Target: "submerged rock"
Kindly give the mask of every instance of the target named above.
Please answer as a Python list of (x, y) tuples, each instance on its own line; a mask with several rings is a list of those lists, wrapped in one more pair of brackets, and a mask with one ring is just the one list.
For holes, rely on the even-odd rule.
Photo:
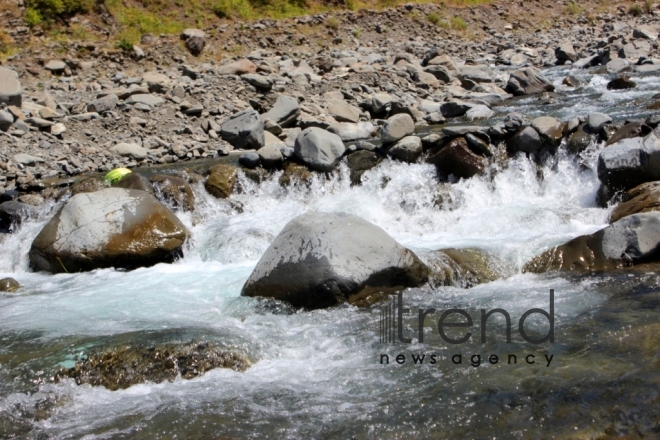
[(505, 273), (505, 264), (497, 257), (483, 250), (472, 248), (465, 249), (444, 249), (434, 253), (429, 264), (431, 271), (429, 282), (435, 286), (455, 286), (463, 288), (469, 288), (479, 284), (490, 282), (502, 278)]
[(530, 272), (539, 273), (556, 270), (573, 271), (599, 271), (615, 269), (634, 264), (654, 261), (658, 259), (660, 248), (660, 212), (646, 212), (625, 217), (615, 222), (608, 227), (593, 234), (578, 237), (562, 245), (556, 247), (536, 257), (524, 266), (523, 272)]
[(251, 362), (243, 356), (227, 351), (212, 343), (191, 343), (187, 344), (166, 344), (147, 347), (143, 346), (130, 346), (107, 350), (89, 355), (86, 359), (77, 362), (73, 368), (61, 369), (55, 377), (56, 381), (66, 378), (73, 378), (77, 385), (88, 384), (94, 386), (102, 386), (113, 391), (148, 382), (159, 383), (166, 381), (173, 382), (179, 375), (184, 379), (191, 379), (197, 377), (214, 368), (228, 368), (238, 371), (245, 371), (251, 366)]
[(216, 198), (228, 198), (232, 193), (236, 184), (238, 173), (238, 169), (234, 166), (223, 164), (219, 164), (210, 169), (210, 173), (204, 185), (207, 191)]
[(56, 273), (85, 271), (109, 267), (129, 269), (153, 265), (162, 262), (170, 262), (180, 255), (182, 247), (189, 235), (184, 225), (170, 210), (152, 196), (142, 191), (117, 188), (110, 188), (91, 193), (83, 193), (73, 196), (44, 227), (33, 242), (29, 254), (31, 269)]
[(296, 307), (315, 309), (328, 307), (345, 302), (360, 305), (372, 303), (383, 295), (409, 287), (422, 286), (428, 279), (428, 268), (413, 252), (402, 246), (380, 228), (356, 216), (347, 214), (310, 212), (294, 218), (283, 229), (263, 255), (242, 289), (242, 296), (259, 297), (269, 297), (287, 302)]
[(4, 279), (0, 279), (0, 292), (11, 292), (16, 291), (19, 287), (20, 289), (20, 285), (15, 279), (11, 278), (2, 278)]
[(191, 187), (185, 180), (179, 177), (165, 174), (154, 174), (150, 179), (153, 185), (157, 187), (158, 190), (157, 195), (176, 208), (186, 211), (193, 211), (195, 206), (195, 197)]

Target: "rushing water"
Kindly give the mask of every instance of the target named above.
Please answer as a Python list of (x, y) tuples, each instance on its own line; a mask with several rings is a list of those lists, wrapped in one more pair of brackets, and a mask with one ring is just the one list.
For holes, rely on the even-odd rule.
[[(144, 438), (273, 437), (414, 438), (581, 436), (650, 433), (658, 430), (660, 408), (657, 351), (660, 341), (658, 274), (635, 272), (583, 277), (521, 274), (522, 264), (545, 249), (606, 226), (609, 210), (596, 207), (595, 147), (579, 161), (562, 150), (553, 158), (545, 158), (540, 164), (521, 155), (511, 160), (506, 168), (450, 185), (451, 203), (435, 204), (439, 188), (432, 165), (385, 162), (365, 174), (362, 186), (351, 186), (345, 164), (333, 178), (316, 177), (311, 187), (281, 188), (277, 173), (259, 186), (243, 179), (243, 193), (232, 196), (233, 204), (210, 197), (198, 186), (196, 213), (179, 215), (194, 236), (180, 262), (127, 272), (99, 270), (88, 273), (50, 275), (28, 272), (26, 251), (53, 211), (45, 207), (40, 218), (0, 241), (0, 277), (13, 276), (24, 286), (18, 293), (0, 295), (0, 433), (28, 438)], [(451, 346), (441, 340), (431, 326), (423, 344), (385, 345), (379, 342), (380, 308), (359, 309), (348, 306), (310, 312), (276, 313), (259, 300), (240, 297), (240, 289), (267, 246), (290, 219), (307, 211), (352, 213), (378, 225), (425, 260), (440, 248), (481, 248), (500, 258), (502, 279), (468, 289), (449, 287), (410, 289), (404, 295), (407, 307), (464, 308), (477, 318), (480, 309), (505, 308), (513, 319), (513, 341), (507, 345), (498, 326), (484, 345), (475, 338), (465, 345)], [(247, 372), (215, 369), (196, 379), (138, 385), (119, 391), (49, 380), (60, 367), (71, 367), (82, 352), (129, 343), (215, 341), (253, 361)], [(551, 112), (564, 119), (599, 109), (620, 119), (647, 114), (625, 103), (649, 95), (658, 77), (635, 78), (641, 87), (629, 92), (607, 92), (605, 76), (580, 75), (589, 87), (565, 94), (558, 105), (539, 107), (531, 97), (497, 110), (503, 114), (515, 110), (531, 116)], [(523, 341), (517, 331), (517, 319), (530, 307), (548, 308), (548, 290), (555, 289), (555, 344), (534, 345)], [(437, 355), (436, 364), (412, 365), (411, 353)], [(559, 87), (567, 70), (561, 68), (547, 73)], [(543, 333), (548, 324), (529, 318), (529, 326)], [(406, 332), (416, 338), (416, 320), (408, 319)], [(468, 357), (481, 353), (481, 365), (473, 368)], [(401, 353), (408, 357), (405, 365), (397, 365), (393, 359)], [(501, 357), (497, 366), (486, 362), (491, 353)], [(461, 353), (463, 364), (453, 365), (451, 356)], [(523, 359), (533, 353), (538, 361), (530, 366)], [(390, 355), (390, 365), (380, 364), (381, 354)], [(507, 363), (509, 353), (518, 357), (516, 366)], [(242, 212), (235, 211), (236, 201), (243, 205)], [(543, 356), (554, 356), (549, 367)]]

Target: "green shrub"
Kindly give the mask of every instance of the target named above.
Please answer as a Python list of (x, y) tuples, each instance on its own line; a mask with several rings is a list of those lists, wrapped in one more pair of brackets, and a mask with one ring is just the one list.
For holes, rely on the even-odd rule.
[(340, 22), (336, 17), (332, 16), (325, 20), (325, 26), (331, 29), (336, 30), (340, 27)]
[(452, 17), (450, 24), (452, 29), (459, 30), (464, 30), (468, 27), (466, 22), (460, 17), (454, 17), (453, 19)]
[(440, 17), (438, 14), (434, 13), (431, 13), (427, 15), (427, 19), (432, 23), (436, 25), (440, 22)]
[(359, 39), (363, 31), (358, 28), (357, 28), (353, 30), (353, 36), (358, 39)]
[(30, 20), (34, 21), (36, 17), (34, 13), (28, 11), (34, 11), (38, 13), (43, 21), (52, 21), (63, 18), (72, 16), (78, 13), (86, 13), (91, 11), (96, 5), (96, 0), (28, 0), (26, 3), (26, 21), (28, 21), (27, 14), (30, 13)]
[(129, 41), (124, 37), (119, 41), (115, 44), (117, 48), (127, 52), (132, 50), (133, 48), (133, 43)]
[(39, 11), (35, 9), (31, 8), (27, 8), (25, 13), (24, 18), (26, 22), (29, 27), (34, 27), (42, 24), (43, 18)]
[(643, 14), (643, 12), (642, 7), (638, 4), (631, 4), (628, 10), (628, 13), (634, 16), (639, 16)]
[(572, 2), (567, 5), (566, 9), (568, 14), (573, 15), (577, 15), (581, 13), (582, 9), (580, 5), (574, 2)]

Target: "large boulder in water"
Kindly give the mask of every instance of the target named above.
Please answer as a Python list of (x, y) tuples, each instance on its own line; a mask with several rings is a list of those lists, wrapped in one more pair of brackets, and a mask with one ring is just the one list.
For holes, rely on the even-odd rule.
[(609, 270), (639, 263), (657, 261), (660, 254), (660, 212), (655, 211), (630, 215), (613, 223), (608, 227), (593, 234), (578, 237), (564, 244), (551, 249), (536, 257), (522, 268), (524, 272), (531, 272), (540, 273), (552, 270), (583, 271), (596, 271)]
[(344, 302), (361, 305), (370, 303), (384, 294), (391, 293), (407, 287), (421, 286), (427, 281), (429, 272), (427, 267), (415, 254), (398, 243), (382, 229), (356, 216), (342, 213), (323, 213), (315, 212), (304, 214), (295, 218), (288, 223), (265, 252), (242, 289), (242, 296), (269, 297), (288, 302), (294, 306), (315, 309), (327, 307)]
[(554, 91), (555, 88), (553, 84), (535, 68), (529, 66), (528, 68), (517, 70), (512, 73), (507, 84), (507, 91), (515, 96), (537, 94), (547, 91)]
[(331, 171), (338, 163), (345, 151), (345, 147), (340, 137), (323, 129), (315, 127), (310, 127), (301, 132), (296, 138), (294, 148), (294, 154), (297, 158), (311, 169), (316, 171), (327, 172)]
[(46, 225), (33, 242), (29, 254), (30, 264), (33, 269), (56, 273), (85, 271), (101, 268), (112, 267), (129, 269), (173, 261), (181, 253), (181, 249), (189, 234), (184, 225), (170, 210), (151, 195), (143, 191), (118, 188), (110, 188), (91, 193), (83, 193), (73, 196)]

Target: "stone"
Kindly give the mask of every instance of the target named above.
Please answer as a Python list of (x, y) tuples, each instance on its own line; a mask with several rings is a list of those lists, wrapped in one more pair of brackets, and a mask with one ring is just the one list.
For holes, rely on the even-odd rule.
[(611, 74), (616, 74), (620, 73), (624, 71), (631, 70), (630, 63), (626, 59), (620, 58), (616, 58), (609, 61), (606, 65), (607, 72)]
[(241, 154), (239, 157), (239, 164), (246, 168), (250, 169), (254, 169), (258, 167), (260, 163), (260, 157), (255, 151), (252, 151)]
[(560, 246), (554, 248), (536, 257), (524, 266), (523, 271), (539, 273), (550, 271), (597, 271), (610, 270), (644, 262), (657, 261), (658, 250), (660, 249), (660, 212), (654, 211), (626, 216), (613, 223), (608, 227), (593, 234), (578, 237)]
[(115, 188), (119, 188), (135, 190), (143, 191), (155, 196), (155, 191), (152, 184), (151, 184), (150, 180), (140, 174), (134, 173), (129, 173), (121, 178), (120, 180), (112, 185)]
[(210, 169), (210, 173), (204, 185), (206, 190), (212, 195), (217, 198), (229, 198), (235, 188), (238, 175), (238, 169), (234, 166), (223, 164), (219, 164)]
[(313, 175), (306, 166), (293, 162), (285, 162), (283, 172), (279, 179), (279, 183), (281, 186), (300, 185), (300, 184), (309, 185), (313, 179)]
[(535, 68), (529, 66), (528, 68), (517, 70), (512, 73), (507, 83), (507, 91), (516, 96), (538, 94), (547, 91), (554, 91), (555, 88), (553, 84)]
[(654, 181), (641, 184), (627, 191), (624, 200), (616, 206), (610, 215), (610, 222), (615, 222), (630, 215), (635, 214), (649, 212), (660, 211), (660, 181)]
[(11, 278), (2, 278), (4, 279), (0, 279), (0, 292), (13, 292), (19, 289), (20, 285), (15, 279)]
[(440, 107), (440, 111), (444, 117), (448, 118), (464, 116), (467, 112), (476, 105), (469, 102), (456, 99), (453, 99), (446, 102), (442, 103)]
[(66, 64), (64, 61), (56, 60), (52, 60), (45, 64), (44, 68), (52, 73), (59, 74), (63, 73), (66, 68)]
[(120, 143), (112, 147), (108, 150), (114, 154), (121, 156), (133, 158), (133, 159), (142, 160), (147, 158), (147, 150), (139, 145), (134, 143)]
[(402, 113), (403, 114), (398, 114), (391, 117), (386, 120), (381, 129), (381, 139), (384, 145), (385, 144), (393, 143), (401, 139), (414, 133), (414, 121), (410, 115)]
[(432, 163), (440, 175), (445, 176), (453, 175), (459, 178), (469, 178), (484, 171), (486, 164), (485, 159), (471, 151), (468, 146), (465, 138), (460, 137), (454, 139), (438, 151), (432, 154), (428, 157), (427, 162)]
[(241, 76), (241, 79), (260, 90), (267, 91), (271, 90), (274, 84), (273, 80), (267, 76), (259, 74), (246, 74)]
[(537, 151), (543, 147), (543, 143), (540, 134), (533, 127), (529, 126), (521, 129), (508, 141), (507, 146), (510, 152), (515, 153), (521, 151), (521, 152), (532, 153)]
[(195, 208), (195, 197), (192, 189), (189, 183), (180, 177), (167, 174), (155, 174), (150, 177), (150, 181), (157, 190), (156, 193), (162, 200), (175, 209), (180, 209), (184, 211), (193, 211)]
[(8, 131), (11, 126), (14, 122), (14, 118), (12, 114), (8, 111), (2, 110), (0, 110), (0, 130), (4, 131)]
[(600, 180), (607, 188), (611, 196), (615, 191), (627, 190), (646, 182), (660, 180), (660, 129), (656, 128), (653, 132), (642, 138), (635, 138), (625, 139), (603, 149), (600, 153), (598, 160), (598, 176)]
[(471, 133), (466, 133), (465, 137), (468, 147), (474, 152), (485, 157), (489, 157), (494, 156), (490, 148), (488, 143), (481, 138), (476, 135)]
[(19, 80), (18, 75), (15, 71), (0, 65), (0, 104), (5, 104), (19, 108), (22, 106), (22, 88)]
[(34, 156), (23, 153), (20, 153), (13, 156), (14, 161), (19, 164), (27, 166), (34, 166), (38, 163), (45, 163), (44, 159)]
[(402, 246), (380, 228), (356, 216), (342, 213), (309, 212), (295, 218), (288, 223), (265, 252), (243, 287), (241, 295), (252, 297), (268, 297), (287, 302), (295, 307), (310, 309), (326, 308), (345, 302), (357, 305), (368, 305), (388, 294), (410, 287), (422, 286), (428, 279), (428, 269), (413, 252)]
[(633, 121), (627, 124), (626, 124), (617, 130), (610, 136), (605, 145), (608, 146), (616, 143), (622, 140), (636, 137), (640, 137), (647, 134), (652, 130), (647, 126), (640, 121)]
[(459, 76), (463, 84), (469, 84), (484, 83), (493, 82), (494, 77), (494, 73), (488, 66), (484, 65), (467, 65), (461, 68), (461, 72)]
[(553, 117), (547, 116), (542, 116), (532, 120), (531, 126), (538, 132), (541, 138), (546, 145), (555, 148), (559, 146), (563, 138), (563, 131), (565, 127), (565, 124)]
[(394, 99), (390, 94), (386, 93), (375, 93), (367, 100), (366, 105), (372, 114), (373, 115), (381, 115), (389, 113), (391, 110), (391, 106)]
[(576, 88), (580, 86), (581, 85), (579, 79), (574, 76), (568, 76), (563, 79), (562, 83), (567, 86), (569, 87)]
[(167, 75), (154, 71), (150, 71), (145, 73), (142, 77), (142, 80), (148, 89), (150, 93), (164, 93), (168, 90), (171, 85), (171, 81)]
[(634, 28), (633, 33), (633, 38), (641, 38), (649, 40), (654, 41), (658, 39), (658, 30), (649, 26), (642, 25)]
[(83, 193), (94, 192), (99, 190), (104, 189), (109, 187), (109, 183), (103, 179), (94, 177), (91, 177), (78, 182), (72, 185), (70, 189), (72, 195)]
[(30, 267), (35, 270), (57, 273), (65, 272), (72, 273), (110, 267), (132, 269), (172, 261), (180, 256), (182, 248), (189, 235), (185, 227), (173, 213), (149, 194), (142, 191), (117, 188), (109, 188), (91, 193), (81, 193), (70, 198), (67, 202), (43, 228), (32, 243), (29, 254)]
[(371, 138), (375, 131), (376, 133), (376, 128), (371, 122), (363, 121), (356, 124), (343, 122), (331, 125), (326, 129), (330, 132), (336, 134), (345, 142)]
[(50, 129), (50, 133), (55, 136), (58, 136), (65, 132), (66, 132), (66, 126), (62, 123), (55, 123)]
[(454, 77), (450, 71), (445, 66), (441, 65), (428, 65), (424, 70), (428, 73), (432, 74), (436, 79), (445, 83), (446, 84), (451, 83), (454, 79)]
[(406, 136), (398, 141), (390, 147), (387, 151), (388, 156), (390, 156), (394, 159), (402, 162), (415, 163), (421, 155), (423, 151), (422, 142), (420, 138), (416, 136)]
[(182, 32), (181, 37), (185, 45), (188, 50), (192, 55), (197, 56), (201, 54), (205, 47), (206, 43), (206, 35), (203, 30), (197, 29), (187, 29)]
[(621, 76), (610, 81), (607, 85), (607, 90), (622, 90), (634, 88), (638, 85), (627, 76)]
[(164, 103), (164, 99), (158, 96), (151, 94), (137, 94), (130, 96), (125, 102), (132, 105), (141, 104), (151, 107), (156, 107)]
[(283, 143), (279, 143), (277, 144), (269, 144), (256, 151), (259, 157), (259, 161), (262, 167), (268, 170), (271, 169), (278, 169), (282, 167), (284, 159), (281, 150), (283, 148), (289, 148)]
[(555, 51), (555, 55), (557, 59), (557, 64), (563, 65), (568, 61), (575, 62), (577, 58), (577, 54), (576, 54), (574, 49), (572, 43), (568, 41), (563, 41), (556, 47)]
[(264, 127), (263, 120), (257, 111), (249, 109), (230, 116), (221, 126), (220, 136), (236, 148), (243, 149), (258, 149), (264, 146), (265, 142)]
[(580, 125), (576, 131), (570, 135), (567, 141), (567, 148), (570, 152), (574, 153), (578, 153), (583, 151), (588, 148), (592, 141), (592, 136), (585, 131), (585, 125)]
[(354, 123), (358, 121), (361, 113), (360, 109), (345, 102), (341, 101), (331, 103), (328, 107), (328, 113), (332, 116), (339, 122), (350, 122)]
[(313, 127), (303, 130), (296, 138), (294, 149), (294, 155), (310, 169), (323, 172), (328, 172), (335, 168), (345, 151), (345, 147), (341, 139), (336, 135), (320, 128)]
[(263, 120), (270, 119), (283, 128), (286, 128), (294, 126), (300, 114), (300, 107), (297, 99), (293, 97), (285, 95), (280, 95), (271, 109), (262, 115)]
[(242, 59), (225, 65), (218, 68), (217, 73), (220, 75), (240, 75), (256, 73), (257, 67), (254, 63), (247, 59)]
[(478, 104), (470, 108), (465, 114), (466, 119), (470, 121), (479, 120), (490, 119), (495, 113), (488, 107), (484, 105)]
[(350, 172), (350, 177), (352, 185), (357, 185), (361, 183), (362, 177), (364, 173), (379, 164), (383, 159), (380, 155), (373, 151), (365, 150), (358, 150), (348, 155), (346, 162)]
[(96, 100), (88, 104), (87, 109), (88, 112), (95, 112), (101, 114), (115, 109), (120, 99), (115, 94), (111, 94)]
[(612, 122), (612, 118), (608, 115), (602, 113), (594, 112), (589, 114), (587, 123), (586, 127), (591, 133), (596, 134), (602, 129), (605, 124)]
[(12, 233), (23, 223), (28, 220), (36, 218), (37, 214), (36, 210), (32, 206), (13, 200), (7, 201), (0, 204), (0, 231)]

